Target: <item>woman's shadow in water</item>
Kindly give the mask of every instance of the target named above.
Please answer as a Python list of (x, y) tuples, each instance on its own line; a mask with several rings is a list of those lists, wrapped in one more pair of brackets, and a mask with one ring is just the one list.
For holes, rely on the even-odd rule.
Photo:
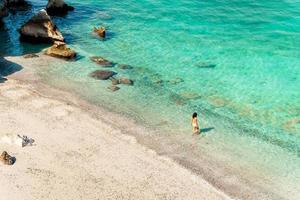
[(206, 128), (200, 129), (200, 133), (207, 133), (216, 128), (213, 127), (210, 127)]

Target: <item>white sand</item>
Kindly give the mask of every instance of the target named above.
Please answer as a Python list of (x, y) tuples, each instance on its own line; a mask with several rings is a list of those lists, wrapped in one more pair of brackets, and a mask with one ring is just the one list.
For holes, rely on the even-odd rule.
[[(28, 135), (36, 140), (36, 145), (22, 148), (16, 145), (0, 143), (0, 152), (5, 150), (10, 154), (16, 157), (16, 163), (12, 166), (6, 166), (0, 163), (0, 200), (13, 200), (56, 199), (73, 200), (82, 199), (86, 200), (103, 199), (198, 199), (229, 199), (226, 195), (214, 188), (204, 180), (169, 159), (159, 156), (152, 151), (138, 144), (134, 138), (123, 134), (121, 130), (114, 127), (80, 107), (77, 99), (71, 98), (67, 95), (59, 95), (55, 98), (49, 94), (53, 91), (44, 88), (40, 90), (37, 86), (38, 79), (34, 75), (34, 70), (27, 67), (22, 64), (24, 69), (10, 76), (5, 83), (0, 83), (0, 137), (7, 135)], [(21, 58), (8, 58), (15, 62), (28, 62)]]

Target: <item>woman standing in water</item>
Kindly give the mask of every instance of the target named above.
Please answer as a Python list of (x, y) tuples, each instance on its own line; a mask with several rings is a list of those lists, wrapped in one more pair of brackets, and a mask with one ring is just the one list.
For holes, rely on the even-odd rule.
[(193, 112), (191, 124), (193, 129), (192, 128), (193, 134), (200, 134), (200, 130), (197, 117), (197, 113), (195, 112), (194, 114)]

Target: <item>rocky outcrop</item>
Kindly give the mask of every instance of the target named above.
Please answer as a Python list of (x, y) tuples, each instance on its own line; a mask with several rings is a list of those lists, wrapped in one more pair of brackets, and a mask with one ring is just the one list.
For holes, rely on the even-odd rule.
[(24, 40), (36, 43), (47, 43), (57, 41), (64, 41), (64, 39), (61, 33), (53, 22), (50, 17), (44, 9), (40, 11), (27, 22), (23, 25), (19, 31), (21, 35), (21, 39)]
[(97, 70), (93, 72), (89, 75), (92, 77), (99, 80), (107, 80), (115, 75), (116, 73), (112, 71), (106, 70)]
[(55, 57), (67, 59), (72, 59), (76, 57), (76, 52), (73, 50), (67, 47), (67, 46), (64, 42), (60, 42), (56, 41), (51, 47), (46, 50), (45, 54), (50, 56)]
[(96, 28), (95, 26), (93, 32), (99, 36), (99, 37), (104, 38), (105, 38), (106, 34), (106, 31), (104, 27)]
[(0, 20), (4, 17), (8, 15), (7, 2), (6, 0), (0, 0)]
[(46, 8), (47, 12), (51, 15), (64, 15), (68, 13), (68, 11), (73, 11), (74, 9), (74, 7), (68, 5), (63, 1), (65, 0), (49, 0)]

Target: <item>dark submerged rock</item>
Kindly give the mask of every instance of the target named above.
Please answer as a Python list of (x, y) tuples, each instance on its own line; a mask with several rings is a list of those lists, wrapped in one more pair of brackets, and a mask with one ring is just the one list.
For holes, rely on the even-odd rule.
[(94, 56), (90, 58), (91, 60), (99, 65), (103, 66), (104, 67), (113, 67), (114, 65), (114, 63), (99, 56)]
[(7, 8), (14, 13), (16, 11), (20, 11), (29, 9), (31, 5), (26, 1), (24, 0), (6, 0), (7, 4)]
[(93, 72), (89, 75), (92, 77), (99, 80), (107, 80), (115, 75), (116, 73), (112, 71), (106, 70), (97, 70)]
[(216, 67), (218, 65), (206, 62), (201, 62), (197, 64), (197, 67), (200, 68), (204, 68), (211, 69)]
[(51, 43), (55, 41), (64, 41), (64, 39), (61, 33), (56, 26), (52, 21), (50, 17), (44, 9), (40, 11), (21, 27), (19, 31), (21, 35), (21, 40), (23, 40), (36, 43)]
[(132, 69), (134, 68), (130, 65), (124, 64), (120, 64), (117, 66), (121, 69), (125, 69), (124, 70), (128, 69)]
[(74, 7), (68, 5), (63, 1), (65, 0), (49, 0), (46, 8), (47, 12), (51, 15), (61, 16), (66, 15), (69, 11), (73, 11), (74, 9)]
[(112, 85), (116, 85), (120, 84), (120, 83), (119, 79), (113, 78), (111, 78)]
[(7, 1), (5, 0), (0, 0), (0, 20), (4, 17), (8, 16)]
[(6, 0), (7, 3), (7, 7), (17, 7), (30, 5), (29, 4), (27, 1), (23, 0)]
[(176, 78), (168, 81), (168, 83), (173, 84), (171, 85), (176, 85), (185, 81), (181, 78), (180, 77), (176, 77)]
[(119, 81), (121, 84), (129, 85), (133, 86), (131, 85), (134, 85), (134, 81), (130, 79), (125, 78), (121, 78)]

